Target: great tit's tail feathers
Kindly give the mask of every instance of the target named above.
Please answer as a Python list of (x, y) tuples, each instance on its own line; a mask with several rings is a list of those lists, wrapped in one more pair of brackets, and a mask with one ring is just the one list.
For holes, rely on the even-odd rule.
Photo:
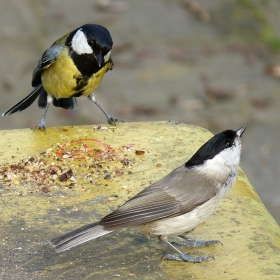
[[(59, 99), (53, 98), (53, 105), (56, 107), (60, 107), (66, 109), (70, 109), (74, 110), (78, 108), (77, 101), (75, 97), (71, 97), (69, 98), (61, 98)], [(41, 108), (46, 108), (48, 99), (48, 95), (46, 91), (45, 91), (41, 93), (38, 100), (38, 106)]]
[(38, 100), (38, 106), (43, 109), (46, 108), (47, 104), (47, 99), (48, 95), (46, 91), (45, 91), (41, 93)]
[(57, 107), (60, 107), (66, 109), (70, 109), (74, 110), (78, 108), (76, 97), (71, 97), (69, 98), (65, 98), (55, 99), (54, 97), (53, 101), (53, 105)]
[(103, 226), (98, 223), (96, 223), (92, 224), (86, 225), (66, 234), (58, 237), (51, 240), (51, 245), (55, 247), (56, 252), (61, 252), (69, 249), (76, 246), (84, 243), (90, 240), (94, 239), (112, 232), (112, 230), (106, 230)]
[(45, 91), (42, 85), (39, 85), (28, 95), (22, 100), (11, 108), (2, 114), (2, 116), (5, 116), (10, 115), (16, 112), (21, 111), (27, 108), (36, 100), (38, 96), (45, 92)]

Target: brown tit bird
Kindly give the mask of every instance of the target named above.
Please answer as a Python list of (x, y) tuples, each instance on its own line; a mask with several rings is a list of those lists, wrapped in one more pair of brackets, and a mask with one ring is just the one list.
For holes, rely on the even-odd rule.
[[(168, 254), (168, 259), (181, 260), (194, 263), (208, 260), (210, 256), (191, 257), (177, 249), (174, 244), (184, 245), (190, 247), (195, 247), (218, 244), (222, 244), (218, 240), (204, 241), (197, 241), (181, 234), (183, 234), (190, 231), (207, 220), (219, 204), (221, 200), (235, 182), (238, 172), (238, 166), (240, 161), (241, 149), (241, 137), (245, 129), (245, 125), (237, 130), (226, 130), (214, 136), (208, 141), (184, 164), (174, 170), (166, 176), (151, 185), (129, 200), (115, 211), (105, 217), (98, 222), (81, 227), (64, 235), (55, 238), (51, 242), (57, 252), (60, 252), (71, 248), (114, 231), (129, 227), (140, 227), (146, 234), (158, 236), (160, 240), (168, 244), (172, 249), (178, 253), (178, 256)], [(184, 242), (172, 243), (167, 240), (169, 235), (177, 235), (186, 240)]]
[(86, 96), (99, 107), (106, 116), (108, 123), (115, 125), (115, 122), (119, 120), (108, 114), (96, 101), (93, 91), (98, 87), (107, 71), (113, 69), (113, 62), (111, 57), (111, 53), (113, 42), (109, 32), (105, 27), (95, 24), (86, 24), (71, 32), (54, 42), (52, 46), (43, 53), (42, 57), (38, 62), (33, 72), (32, 82), (33, 90), (30, 94), (10, 109), (2, 114), (3, 117), (25, 109), (31, 105), (39, 96), (38, 106), (45, 109), (43, 116), (41, 120), (36, 128), (45, 130), (46, 126), (45, 121), (46, 114), (50, 104), (53, 103), (54, 106), (66, 109), (77, 109), (77, 104), (76, 97), (82, 96)]

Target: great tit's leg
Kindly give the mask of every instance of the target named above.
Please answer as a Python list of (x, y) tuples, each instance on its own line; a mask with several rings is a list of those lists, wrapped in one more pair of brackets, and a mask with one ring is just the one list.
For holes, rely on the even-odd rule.
[(172, 242), (172, 244), (182, 246), (186, 246), (191, 248), (198, 247), (203, 247), (211, 245), (215, 245), (218, 244), (223, 245), (220, 241), (216, 240), (202, 241), (198, 241), (196, 240), (183, 235), (179, 235), (179, 237), (180, 237), (186, 240), (187, 241), (179, 242), (181, 241)]
[(113, 116), (108, 114), (96, 100), (94, 95), (92, 94), (88, 96), (89, 99), (96, 104), (99, 108), (105, 115), (107, 119), (107, 123), (111, 125), (116, 125), (116, 123), (117, 121), (124, 122), (124, 121), (118, 118), (116, 118)]
[(39, 129), (45, 131), (46, 131), (46, 124), (45, 120), (48, 109), (53, 100), (53, 98), (52, 97), (48, 95), (47, 100), (47, 102), (44, 113), (39, 123), (34, 129), (35, 131), (35, 129)]
[(166, 254), (167, 259), (172, 260), (180, 261), (184, 261), (194, 263), (200, 263), (203, 261), (208, 261), (209, 257), (210, 258), (216, 259), (212, 256), (208, 256), (190, 257), (189, 255), (185, 254), (179, 250), (173, 245), (168, 241), (163, 241), (165, 242), (174, 250), (180, 255), (178, 256), (177, 256), (170, 254)]

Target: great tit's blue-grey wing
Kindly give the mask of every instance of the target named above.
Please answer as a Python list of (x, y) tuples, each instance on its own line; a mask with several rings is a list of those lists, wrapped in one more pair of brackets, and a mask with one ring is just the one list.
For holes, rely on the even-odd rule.
[(196, 173), (189, 169), (188, 169), (183, 165), (174, 170), (168, 175), (145, 189), (127, 202), (114, 212), (104, 217), (100, 222), (100, 224), (106, 227), (112, 227), (115, 229), (142, 224), (167, 217), (177, 216), (191, 211), (200, 205), (201, 205), (215, 196), (218, 190), (213, 186), (213, 182), (207, 181), (191, 174), (195, 174)]
[(53, 64), (58, 57), (61, 52), (62, 52), (63, 48), (63, 46), (59, 45), (53, 45), (44, 52), (41, 59), (38, 61), (33, 72), (32, 81), (32, 86), (34, 87), (38, 86), (41, 82), (41, 71), (46, 68), (47, 68), (52, 64)]

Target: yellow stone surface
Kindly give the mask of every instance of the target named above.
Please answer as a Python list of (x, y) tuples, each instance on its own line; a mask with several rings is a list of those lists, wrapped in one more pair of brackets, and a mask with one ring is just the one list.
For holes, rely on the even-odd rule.
[[(184, 262), (168, 261), (161, 257), (167, 252), (174, 253), (155, 237), (148, 238), (134, 228), (112, 233), (57, 255), (49, 244), (49, 240), (61, 234), (88, 223), (97, 221), (140, 191), (188, 160), (197, 149), (212, 136), (209, 131), (199, 127), (171, 122), (150, 122), (148, 123), (130, 123), (118, 124), (115, 129), (109, 126), (49, 127), (46, 133), (29, 129), (0, 131), (0, 205), (1, 217), (0, 232), (1, 248), (0, 252), (1, 266), (0, 279), (168, 279), (280, 279), (280, 228), (268, 212), (241, 169), (236, 183), (207, 222), (196, 228), (189, 236), (201, 240), (219, 239), (224, 246), (197, 248), (181, 248), (192, 256), (211, 255), (216, 258), (200, 264), (192, 264)], [(246, 142), (246, 132), (242, 138)]]

